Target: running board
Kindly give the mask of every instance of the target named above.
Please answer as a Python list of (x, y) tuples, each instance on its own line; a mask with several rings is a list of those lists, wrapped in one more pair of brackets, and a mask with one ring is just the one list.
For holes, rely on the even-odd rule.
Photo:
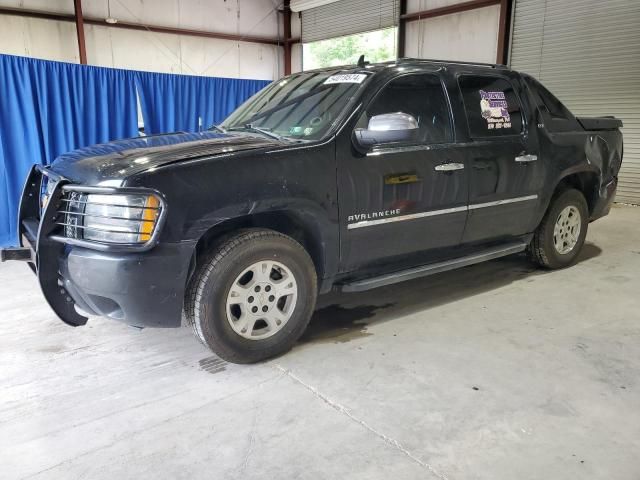
[(412, 268), (376, 277), (359, 280), (341, 285), (341, 290), (345, 292), (358, 292), (396, 283), (468, 266), (517, 253), (524, 251), (528, 244), (522, 241), (515, 243), (511, 243), (488, 249), (480, 252), (450, 260)]

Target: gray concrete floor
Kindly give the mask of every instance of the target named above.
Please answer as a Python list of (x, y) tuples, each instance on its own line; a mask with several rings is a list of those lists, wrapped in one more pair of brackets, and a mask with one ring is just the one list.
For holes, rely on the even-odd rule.
[(640, 208), (616, 207), (610, 216), (592, 225), (579, 263), (571, 269), (553, 272), (538, 271), (519, 255), (367, 293), (324, 298), (303, 341), (289, 354), (257, 366), (238, 366), (221, 363), (193, 339), (188, 329), (138, 331), (109, 320), (94, 319), (85, 327), (73, 329), (56, 320), (37, 289), (36, 280), (24, 264), (0, 265), (0, 472), (1, 478), (106, 479), (120, 478), (189, 479), (499, 479), (640, 479)]

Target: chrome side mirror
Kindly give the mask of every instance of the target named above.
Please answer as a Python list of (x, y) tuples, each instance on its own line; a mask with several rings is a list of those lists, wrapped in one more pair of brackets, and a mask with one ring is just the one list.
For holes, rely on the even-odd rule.
[(412, 115), (400, 112), (375, 115), (369, 121), (367, 129), (354, 129), (355, 139), (360, 146), (367, 148), (380, 144), (415, 141), (418, 136), (418, 122)]

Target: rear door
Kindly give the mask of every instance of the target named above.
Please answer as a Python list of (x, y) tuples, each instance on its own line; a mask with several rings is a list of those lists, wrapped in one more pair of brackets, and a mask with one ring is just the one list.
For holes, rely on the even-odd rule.
[[(430, 251), (455, 248), (460, 243), (467, 213), (467, 172), (461, 151), (452, 148), (453, 132), (448, 98), (439, 72), (425, 73), (402, 74), (388, 81), (368, 104), (358, 119), (344, 131), (337, 148), (339, 206), (341, 221), (341, 252), (343, 272), (403, 260), (410, 264), (418, 263), (425, 258), (419, 254)], [(418, 140), (412, 142), (376, 145), (367, 153), (358, 152), (351, 140), (354, 128), (366, 128), (371, 116), (396, 112), (411, 114), (418, 121), (419, 129)]]
[(458, 88), (461, 94), (467, 126), (468, 141), (464, 143), (469, 164), (469, 213), (462, 243), (481, 242), (521, 235), (529, 232), (538, 210), (539, 197), (545, 178), (545, 168), (538, 149), (537, 130), (534, 121), (533, 111), (521, 89), (521, 82), (516, 77), (510, 78), (505, 74), (462, 74), (457, 77)]

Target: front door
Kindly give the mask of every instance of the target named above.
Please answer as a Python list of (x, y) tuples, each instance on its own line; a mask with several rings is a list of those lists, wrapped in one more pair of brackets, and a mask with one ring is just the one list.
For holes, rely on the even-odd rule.
[(417, 257), (431, 250), (452, 248), (460, 243), (467, 215), (467, 169), (460, 149), (451, 149), (453, 133), (449, 104), (439, 73), (402, 74), (388, 82), (366, 107), (354, 128), (366, 128), (371, 117), (380, 114), (401, 112), (412, 115), (418, 123), (418, 135), (410, 142), (374, 145), (367, 153), (362, 153), (346, 143), (351, 142), (350, 131), (344, 137), (338, 152), (349, 152), (338, 156), (338, 188), (341, 230), (341, 255), (343, 271), (350, 271), (386, 263), (396, 263), (403, 259), (417, 261)]
[(485, 74), (481, 75), (462, 75), (458, 77), (458, 83), (463, 100), (468, 127), (469, 141), (462, 144), (469, 162), (469, 214), (462, 243), (472, 243), (504, 239), (529, 233), (539, 206), (539, 194), (545, 180), (544, 163), (539, 157), (536, 127), (531, 125), (534, 120), (533, 110), (524, 94), (519, 95), (513, 85), (519, 85), (507, 77)]

